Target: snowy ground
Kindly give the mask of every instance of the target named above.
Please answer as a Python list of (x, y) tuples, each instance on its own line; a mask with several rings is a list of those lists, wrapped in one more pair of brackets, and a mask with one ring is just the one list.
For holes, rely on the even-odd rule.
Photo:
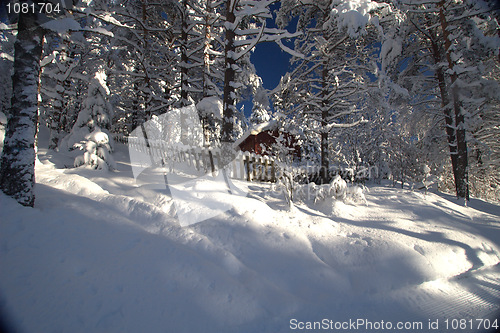
[(115, 157), (119, 171), (108, 173), (84, 169), (64, 169), (64, 165), (72, 165), (72, 157), (41, 148), (37, 165), (36, 209), (24, 208), (0, 193), (0, 310), (20, 332), (291, 332), (321, 324), (331, 332), (380, 332), (390, 324), (396, 332), (479, 332), (489, 320), (493, 321), (500, 307), (500, 207), (475, 199), (468, 208), (457, 205), (451, 197), (397, 189), (387, 186), (372, 186), (366, 194), (367, 205), (354, 206), (330, 200), (317, 204), (300, 202), (293, 210), (287, 210), (281, 197), (267, 194), (268, 184), (234, 182), (251, 193), (245, 198), (215, 192), (212, 196), (231, 204), (231, 209), (207, 221), (184, 227), (179, 225), (171, 198), (161, 191), (136, 186), (124, 146), (119, 146)]

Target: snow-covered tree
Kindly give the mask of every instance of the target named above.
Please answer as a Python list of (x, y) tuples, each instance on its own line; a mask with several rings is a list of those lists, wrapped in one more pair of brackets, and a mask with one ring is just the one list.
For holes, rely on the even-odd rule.
[(115, 163), (111, 155), (112, 149), (112, 142), (107, 132), (103, 132), (98, 126), (93, 131), (85, 136), (84, 140), (79, 143), (75, 144), (75, 147), (79, 148), (84, 151), (84, 154), (75, 158), (74, 167), (87, 166), (93, 169), (104, 170), (106, 171), (116, 169)]
[(29, 12), (27, 13), (20, 13), (17, 28), (18, 32), (15, 44), (13, 86), (12, 100), (4, 142), (4, 146), (1, 158), (0, 175), (0, 186), (3, 192), (14, 198), (21, 204), (25, 206), (33, 206), (35, 198), (34, 191), (35, 174), (34, 170), (36, 154), (35, 149), (35, 138), (37, 130), (38, 112), (38, 97), (40, 62), (44, 32), (40, 25), (36, 14)]
[(271, 118), (268, 94), (263, 88), (259, 88), (254, 96), (253, 101), (253, 106), (250, 121), (251, 125), (256, 125), (261, 123), (268, 122)]
[[(0, 112), (7, 114), (10, 107), (12, 91), (12, 83), (11, 74), (13, 70), (14, 50), (15, 35), (13, 30), (0, 30), (0, 71), (5, 74), (0, 76)], [(5, 25), (5, 29), (9, 27)]]
[(110, 100), (116, 108), (112, 131), (128, 133), (155, 114), (163, 113), (175, 102), (179, 99), (176, 86), (177, 68), (177, 55), (173, 45), (176, 38), (173, 31), (171, 13), (175, 11), (177, 1), (165, 1), (161, 3), (144, 0), (133, 1), (115, 1), (111, 3), (104, 1), (93, 1), (88, 8), (81, 8), (79, 13), (87, 15), (85, 24), (92, 27), (92, 31), (102, 32), (98, 34), (87, 34), (91, 53), (87, 60), (87, 64), (92, 65), (87, 74), (93, 74), (97, 65), (107, 69), (107, 84), (110, 91)]
[(223, 110), (222, 100), (216, 96), (209, 96), (204, 98), (196, 104), (196, 108), (198, 111), (204, 134), (204, 146), (219, 146), (219, 138), (220, 128)]
[(319, 137), (320, 143), (322, 178), (325, 183), (329, 182), (330, 144), (329, 138), (335, 129), (354, 126), (362, 122), (356, 102), (358, 94), (366, 89), (367, 73), (374, 69), (370, 65), (368, 44), (374, 43), (372, 35), (376, 35), (376, 30), (366, 28), (370, 23), (377, 24), (378, 20), (372, 19), (371, 12), (384, 6), (372, 1), (340, 2), (328, 0), (318, 1), (305, 1), (288, 0), (282, 2), (278, 18), (278, 25), (287, 26), (292, 18), (298, 16), (297, 28), (305, 33), (296, 40), (295, 47), (297, 54), (292, 60), (295, 68), (286, 81), (282, 81), (279, 94), (290, 99), (287, 112), (301, 118), (308, 118), (313, 121), (308, 131)]
[[(190, 92), (193, 92), (192, 80), (190, 80), (189, 69), (200, 64), (201, 60), (200, 58), (195, 58), (194, 51), (197, 47), (195, 40), (199, 42), (200, 40), (196, 34), (195, 25), (191, 19), (193, 9), (188, 2), (188, 0), (183, 0), (179, 2), (179, 12), (181, 13), (180, 28), (180, 53), (181, 53), (179, 66), (180, 68), (180, 97), (179, 106), (183, 107), (191, 104), (189, 97)], [(181, 124), (181, 128), (186, 128), (185, 124)]]
[(488, 199), (495, 200), (500, 197), (500, 114), (498, 111), (500, 108), (500, 94), (498, 93), (500, 78), (500, 60), (497, 56), (490, 59), (483, 61), (487, 73), (490, 72), (485, 77), (493, 83), (490, 87), (484, 86), (488, 103), (482, 103), (481, 112), (473, 117), (470, 122), (471, 124), (470, 149), (469, 156), (470, 158), (469, 169), (471, 193), (476, 196)]
[(62, 144), (64, 148), (71, 149), (76, 148), (81, 142), (87, 140), (88, 135), (97, 130), (101, 131), (109, 135), (109, 130), (111, 126), (111, 121), (113, 118), (113, 109), (108, 100), (109, 90), (106, 84), (106, 74), (103, 68), (94, 73), (94, 76), (88, 85), (87, 95), (82, 104), (82, 110), (79, 112), (78, 117), (71, 131), (63, 140)]
[(236, 121), (236, 116), (238, 112), (236, 108), (236, 92), (242, 85), (241, 81), (238, 81), (237, 74), (242, 68), (238, 65), (238, 61), (245, 57), (258, 43), (268, 41), (274, 41), (281, 45), (281, 39), (295, 36), (284, 29), (272, 29), (266, 27), (266, 20), (272, 18), (269, 6), (276, 1), (272, 0), (256, 1), (230, 0), (225, 0), (225, 6), (224, 41), (225, 45), (224, 54), (224, 77), (223, 100), (224, 110), (222, 126), (221, 141), (224, 143), (232, 143), (236, 139), (234, 131), (234, 125)]
[(81, 84), (81, 73), (83, 69), (81, 65), (81, 60), (85, 53), (86, 43), (81, 32), (68, 32), (64, 33), (48, 32), (46, 36), (44, 56), (42, 60), (42, 67), (41, 86), (40, 93), (41, 97), (40, 110), (42, 123), (46, 124), (50, 131), (50, 137), (49, 148), (54, 149), (58, 147), (60, 139), (69, 133), (78, 113), (76, 104), (80, 102), (78, 99), (79, 94), (78, 89)]
[(202, 28), (203, 44), (202, 60), (203, 66), (202, 89), (203, 93), (203, 97), (214, 96), (222, 97), (222, 92), (223, 66), (223, 51), (224, 47), (221, 38), (223, 30), (223, 22), (221, 19), (221, 13), (217, 12), (218, 4), (213, 0), (205, 0), (205, 7), (201, 12), (202, 14), (200, 18)]
[[(76, 121), (84, 98), (87, 91), (88, 83), (98, 67), (106, 66), (106, 52), (109, 44), (106, 38), (113, 34), (103, 27), (102, 22), (98, 22), (92, 15), (82, 14), (82, 8), (76, 7), (69, 11), (61, 10), (61, 17), (56, 17), (43, 24), (47, 31), (44, 46), (44, 56), (42, 60), (43, 69), (41, 78), (42, 82), (40, 89), (40, 121), (50, 129), (50, 139), (49, 148), (55, 148), (64, 143), (61, 139), (68, 135)], [(61, 5), (63, 9), (67, 6)]]
[[(468, 142), (472, 128), (469, 120), (475, 119), (491, 100), (485, 93), (492, 90), (483, 88), (492, 86), (485, 77), (486, 72), (481, 64), (483, 60), (498, 52), (498, 36), (486, 36), (483, 25), (492, 24), (498, 26), (498, 22), (483, 8), (477, 6), (482, 2), (462, 1), (444, 1), (395, 3), (404, 16), (400, 24), (396, 24), (386, 31), (386, 38), (382, 47), (383, 69), (387, 69), (387, 65), (392, 62), (393, 76), (413, 94), (413, 103), (418, 104), (423, 111), (440, 110), (441, 117), (437, 117), (445, 131), (457, 197), (469, 199), (469, 179), (468, 175), (470, 168)], [(405, 64), (403, 71), (399, 71), (401, 63)], [(399, 61), (398, 65), (393, 64)]]

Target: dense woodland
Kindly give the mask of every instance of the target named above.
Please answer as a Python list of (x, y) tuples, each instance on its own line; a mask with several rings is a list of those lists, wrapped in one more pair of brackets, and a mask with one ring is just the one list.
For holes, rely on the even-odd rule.
[[(96, 158), (83, 159), (81, 163), (104, 168), (112, 147), (111, 141), (98, 139), (113, 134), (127, 135), (143, 123), (165, 113), (190, 105), (196, 105), (204, 130), (204, 145), (229, 147), (250, 126), (276, 119), (282, 131), (293, 135), (302, 147), (301, 160), (284, 159), (283, 163), (320, 166), (322, 180), (328, 183), (332, 167), (378, 166), (378, 178), (389, 178), (401, 184), (435, 180), (440, 190), (456, 193), (457, 197), (467, 199), (472, 196), (498, 200), (500, 196), (500, 11), (495, 0), (356, 0), (352, 1), (332, 0), (219, 0), (85, 0), (69, 5), (61, 1), (61, 13), (7, 15), (5, 6), (1, 26), (1, 50), (0, 109), (8, 119), (1, 163), (0, 182), (3, 191), (27, 206), (33, 206), (34, 167), (37, 124), (47, 126), (51, 133), (50, 149), (65, 150), (81, 147), (95, 152)], [(262, 42), (273, 42), (292, 55), (290, 69), (273, 91), (265, 90), (250, 57), (252, 50)], [(245, 100), (253, 101), (252, 115), (247, 118), (238, 106)]]

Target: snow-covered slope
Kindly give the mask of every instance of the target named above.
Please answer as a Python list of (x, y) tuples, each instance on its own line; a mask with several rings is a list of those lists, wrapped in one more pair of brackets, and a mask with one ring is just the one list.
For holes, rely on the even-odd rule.
[[(452, 319), (473, 320), (473, 327), (459, 332), (478, 332), (476, 319), (492, 319), (500, 305), (500, 207), (474, 199), (469, 207), (461, 207), (445, 196), (401, 190), (386, 186), (372, 186), (366, 194), (367, 205), (353, 206), (330, 200), (318, 204), (302, 203), (289, 210), (279, 196), (266, 195), (267, 184), (236, 182), (236, 186), (247, 187), (250, 193), (247, 197), (226, 196), (232, 209), (206, 221), (186, 227), (179, 226), (171, 199), (160, 191), (135, 186), (123, 145), (114, 153), (119, 171), (110, 173), (84, 169), (65, 169), (61, 167), (73, 157), (41, 149), (37, 169), (36, 208), (23, 208), (7, 196), (0, 194), (0, 309), (21, 332), (290, 332), (315, 321), (332, 320), (331, 324), (362, 320), (376, 324), (422, 323), (422, 329), (392, 331), (426, 332), (430, 321), (439, 320), (439, 331), (452, 332)], [(381, 332), (363, 324), (350, 331)]]

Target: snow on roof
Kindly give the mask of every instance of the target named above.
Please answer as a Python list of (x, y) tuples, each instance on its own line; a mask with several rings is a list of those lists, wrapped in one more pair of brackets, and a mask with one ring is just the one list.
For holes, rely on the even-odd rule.
[(245, 131), (241, 137), (237, 139), (233, 145), (234, 148), (236, 148), (242, 143), (251, 135), (256, 135), (264, 131), (273, 130), (277, 128), (278, 124), (276, 120), (277, 119), (272, 119), (269, 121), (254, 125), (251, 127), (246, 131)]

